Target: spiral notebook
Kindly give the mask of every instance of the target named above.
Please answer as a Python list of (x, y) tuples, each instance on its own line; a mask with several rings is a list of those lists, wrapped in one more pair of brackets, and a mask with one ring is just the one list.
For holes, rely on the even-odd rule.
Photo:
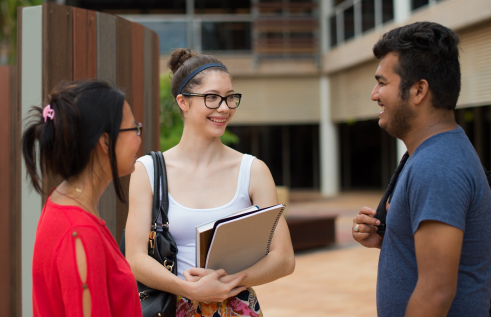
[(284, 210), (284, 204), (277, 205), (221, 219), (215, 222), (213, 232), (211, 243), (207, 254), (205, 267), (213, 270), (223, 269), (229, 274), (234, 274), (248, 268), (258, 262), (269, 253), (270, 245), (278, 222)]
[(206, 223), (196, 226), (196, 267), (201, 268), (205, 268), (206, 258), (213, 236), (213, 231), (215, 222), (221, 219), (231, 217), (235, 215), (245, 214), (250, 212), (259, 210), (258, 205), (254, 205), (249, 207), (232, 213), (223, 217), (218, 218)]

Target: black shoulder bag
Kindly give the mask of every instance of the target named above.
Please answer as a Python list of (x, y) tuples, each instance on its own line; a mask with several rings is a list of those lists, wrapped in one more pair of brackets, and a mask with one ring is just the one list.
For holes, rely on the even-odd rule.
[[(154, 167), (154, 190), (152, 212), (152, 223), (149, 236), (148, 255), (153, 258), (174, 274), (177, 275), (177, 261), (176, 256), (178, 251), (177, 246), (169, 231), (169, 226), (167, 214), (169, 206), (166, 171), (164, 158), (161, 152), (152, 152), (148, 153), (152, 156)], [(153, 289), (137, 281), (137, 283), (143, 315), (143, 317), (174, 317), (176, 313), (176, 304), (177, 299), (176, 295), (159, 290)], [(121, 252), (125, 255), (125, 236), (123, 232), (120, 248)], [(162, 198), (160, 201), (161, 184), (162, 182)]]

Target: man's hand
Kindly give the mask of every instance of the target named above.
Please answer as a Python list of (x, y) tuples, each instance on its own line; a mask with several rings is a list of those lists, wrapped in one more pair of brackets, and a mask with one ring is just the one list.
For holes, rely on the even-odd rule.
[[(381, 248), (383, 238), (376, 233), (378, 228), (376, 226), (380, 225), (380, 221), (372, 217), (377, 213), (374, 209), (367, 207), (363, 207), (360, 211), (358, 215), (353, 219), (352, 234), (353, 238), (362, 245), (368, 248)], [(387, 211), (389, 206), (387, 205)]]

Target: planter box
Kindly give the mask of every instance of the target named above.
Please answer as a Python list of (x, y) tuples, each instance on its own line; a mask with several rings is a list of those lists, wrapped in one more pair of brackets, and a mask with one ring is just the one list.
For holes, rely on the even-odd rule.
[(308, 249), (326, 246), (335, 243), (335, 222), (336, 216), (291, 216), (286, 219), (290, 231), (293, 247), (295, 251)]

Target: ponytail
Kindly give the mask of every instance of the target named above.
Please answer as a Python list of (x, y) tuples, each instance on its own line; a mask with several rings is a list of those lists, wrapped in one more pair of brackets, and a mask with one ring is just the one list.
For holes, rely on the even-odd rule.
[[(115, 155), (115, 146), (121, 122), (125, 95), (105, 82), (90, 80), (62, 84), (55, 89), (48, 98), (49, 105), (44, 110), (39, 107), (33, 107), (30, 112), (29, 121), (22, 137), (22, 149), (27, 171), (34, 189), (40, 194), (44, 194), (41, 184), (41, 175), (59, 176), (66, 180), (81, 173), (92, 161), (93, 152), (101, 135), (105, 133), (109, 134), (109, 157), (116, 194), (121, 201), (125, 201), (117, 170), (117, 163)], [(39, 173), (38, 168), (36, 148), (39, 148)], [(48, 110), (52, 111), (51, 116), (47, 116)]]

